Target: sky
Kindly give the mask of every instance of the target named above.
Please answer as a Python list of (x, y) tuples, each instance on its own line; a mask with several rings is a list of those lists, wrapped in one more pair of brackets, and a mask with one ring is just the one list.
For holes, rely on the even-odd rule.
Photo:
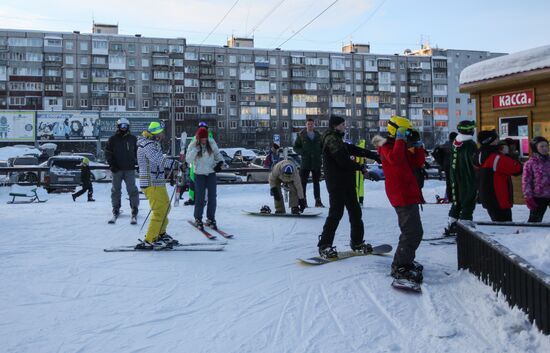
[(406, 49), (418, 49), (422, 42), (442, 48), (480, 50), (510, 53), (549, 44), (547, 23), (550, 13), (550, 1), (536, 0), (511, 1), (507, 0), (464, 0), (460, 1), (412, 0), (183, 0), (97, 0), (86, 2), (77, 2), (73, 0), (1, 0), (0, 5), (0, 29), (23, 29), (90, 33), (93, 22), (119, 25), (119, 34), (132, 35), (138, 33), (145, 37), (187, 38), (187, 44), (224, 45), (230, 36), (254, 36), (255, 48), (298, 50), (340, 51), (343, 43), (371, 44), (371, 53), (389, 54), (402, 53)]

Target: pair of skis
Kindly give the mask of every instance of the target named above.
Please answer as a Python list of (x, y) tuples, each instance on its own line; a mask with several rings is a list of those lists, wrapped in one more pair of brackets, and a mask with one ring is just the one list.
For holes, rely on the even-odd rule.
[(191, 243), (180, 243), (172, 245), (172, 247), (154, 247), (151, 249), (136, 249), (135, 245), (125, 246), (121, 246), (109, 248), (104, 249), (105, 252), (133, 252), (142, 251), (151, 252), (158, 251), (156, 252), (167, 251), (222, 251), (227, 242), (219, 242), (215, 243), (209, 242), (208, 243), (202, 242), (195, 242)]
[[(216, 235), (213, 234), (205, 229), (201, 229), (197, 227), (193, 221), (189, 220), (188, 219), (188, 223), (196, 229), (200, 231), (204, 236), (211, 240), (212, 240), (216, 239)], [(229, 239), (233, 238), (233, 235), (227, 233), (222, 230), (210, 227), (208, 228), (213, 230), (223, 237), (227, 239)]]

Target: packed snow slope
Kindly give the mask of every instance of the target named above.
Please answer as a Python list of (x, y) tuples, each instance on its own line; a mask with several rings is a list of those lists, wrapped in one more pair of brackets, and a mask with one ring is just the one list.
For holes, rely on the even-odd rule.
[[(467, 272), (456, 270), (456, 246), (436, 246), (422, 242), (417, 259), (425, 265), (425, 281), (422, 295), (406, 294), (390, 287), (389, 269), (392, 257), (360, 257), (316, 267), (300, 265), (295, 258), (316, 255), (316, 245), (328, 208), (319, 217), (306, 219), (263, 218), (241, 214), (242, 209), (258, 210), (262, 204), (272, 204), (267, 185), (219, 185), (217, 221), (222, 229), (235, 235), (223, 252), (154, 252), (104, 253), (106, 247), (135, 244), (145, 233), (139, 229), (149, 209), (146, 201), (141, 201), (138, 225), (130, 225), (128, 201), (123, 193), (124, 212), (115, 225), (106, 224), (110, 214), (110, 184), (94, 184), (96, 203), (87, 203), (84, 195), (74, 203), (69, 194), (48, 195), (49, 201), (42, 204), (7, 205), (9, 187), (0, 187), (0, 210), (3, 234), (0, 246), (0, 339), (2, 352), (150, 352), (290, 353), (311, 352), (550, 352), (550, 339), (538, 332), (521, 311), (509, 308), (504, 299)], [(363, 216), (366, 240), (374, 244), (389, 243), (395, 248), (399, 234), (395, 212), (388, 203), (382, 183), (367, 182)], [(182, 206), (171, 211), (168, 231), (182, 242), (209, 241), (185, 221), (192, 218), (192, 207)], [(422, 214), (426, 238), (438, 235), (446, 224), (448, 205), (425, 205)], [(337, 233), (335, 244), (342, 251), (349, 247), (349, 222), (345, 214)], [(443, 194), (444, 182), (428, 181), (424, 192), (427, 200), (435, 200), (435, 194)], [(526, 220), (527, 208), (520, 206), (514, 208), (514, 220)], [(486, 212), (478, 207), (474, 216), (479, 220), (488, 220)], [(309, 201), (313, 199), (311, 183), (308, 187)], [(329, 203), (323, 184), (323, 202)]]

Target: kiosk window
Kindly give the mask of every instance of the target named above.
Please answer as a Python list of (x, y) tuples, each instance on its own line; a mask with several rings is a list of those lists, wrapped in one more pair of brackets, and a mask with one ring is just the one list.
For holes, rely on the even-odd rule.
[(528, 157), (529, 153), (528, 120), (526, 116), (522, 116), (518, 117), (512, 117), (500, 118), (499, 127), (499, 135), (501, 140), (508, 138), (512, 139), (516, 142), (516, 146), (518, 150), (521, 157)]

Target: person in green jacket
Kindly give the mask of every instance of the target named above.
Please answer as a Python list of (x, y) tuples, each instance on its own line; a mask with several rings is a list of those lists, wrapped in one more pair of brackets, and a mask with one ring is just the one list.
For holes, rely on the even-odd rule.
[[(322, 152), (321, 143), (321, 134), (314, 129), (314, 121), (312, 118), (308, 118), (306, 122), (306, 129), (303, 130), (298, 134), (294, 144), (294, 151), (301, 155), (301, 168), (300, 175), (304, 196), (306, 195), (306, 187), (310, 172), (312, 176), (314, 189), (315, 207), (324, 207), (321, 200), (320, 193), (320, 187), (319, 183), (321, 174), (321, 156)], [(307, 197), (306, 199), (306, 206), (307, 204)]]
[(453, 143), (451, 150), (451, 162), (450, 171), (451, 189), (453, 201), (449, 214), (448, 226), (445, 230), (445, 235), (456, 235), (456, 222), (460, 220), (468, 224), (473, 224), (473, 213), (476, 205), (477, 191), (476, 173), (474, 167), (474, 158), (477, 152), (477, 145), (474, 139), (475, 121), (463, 120), (457, 126), (458, 134)]

